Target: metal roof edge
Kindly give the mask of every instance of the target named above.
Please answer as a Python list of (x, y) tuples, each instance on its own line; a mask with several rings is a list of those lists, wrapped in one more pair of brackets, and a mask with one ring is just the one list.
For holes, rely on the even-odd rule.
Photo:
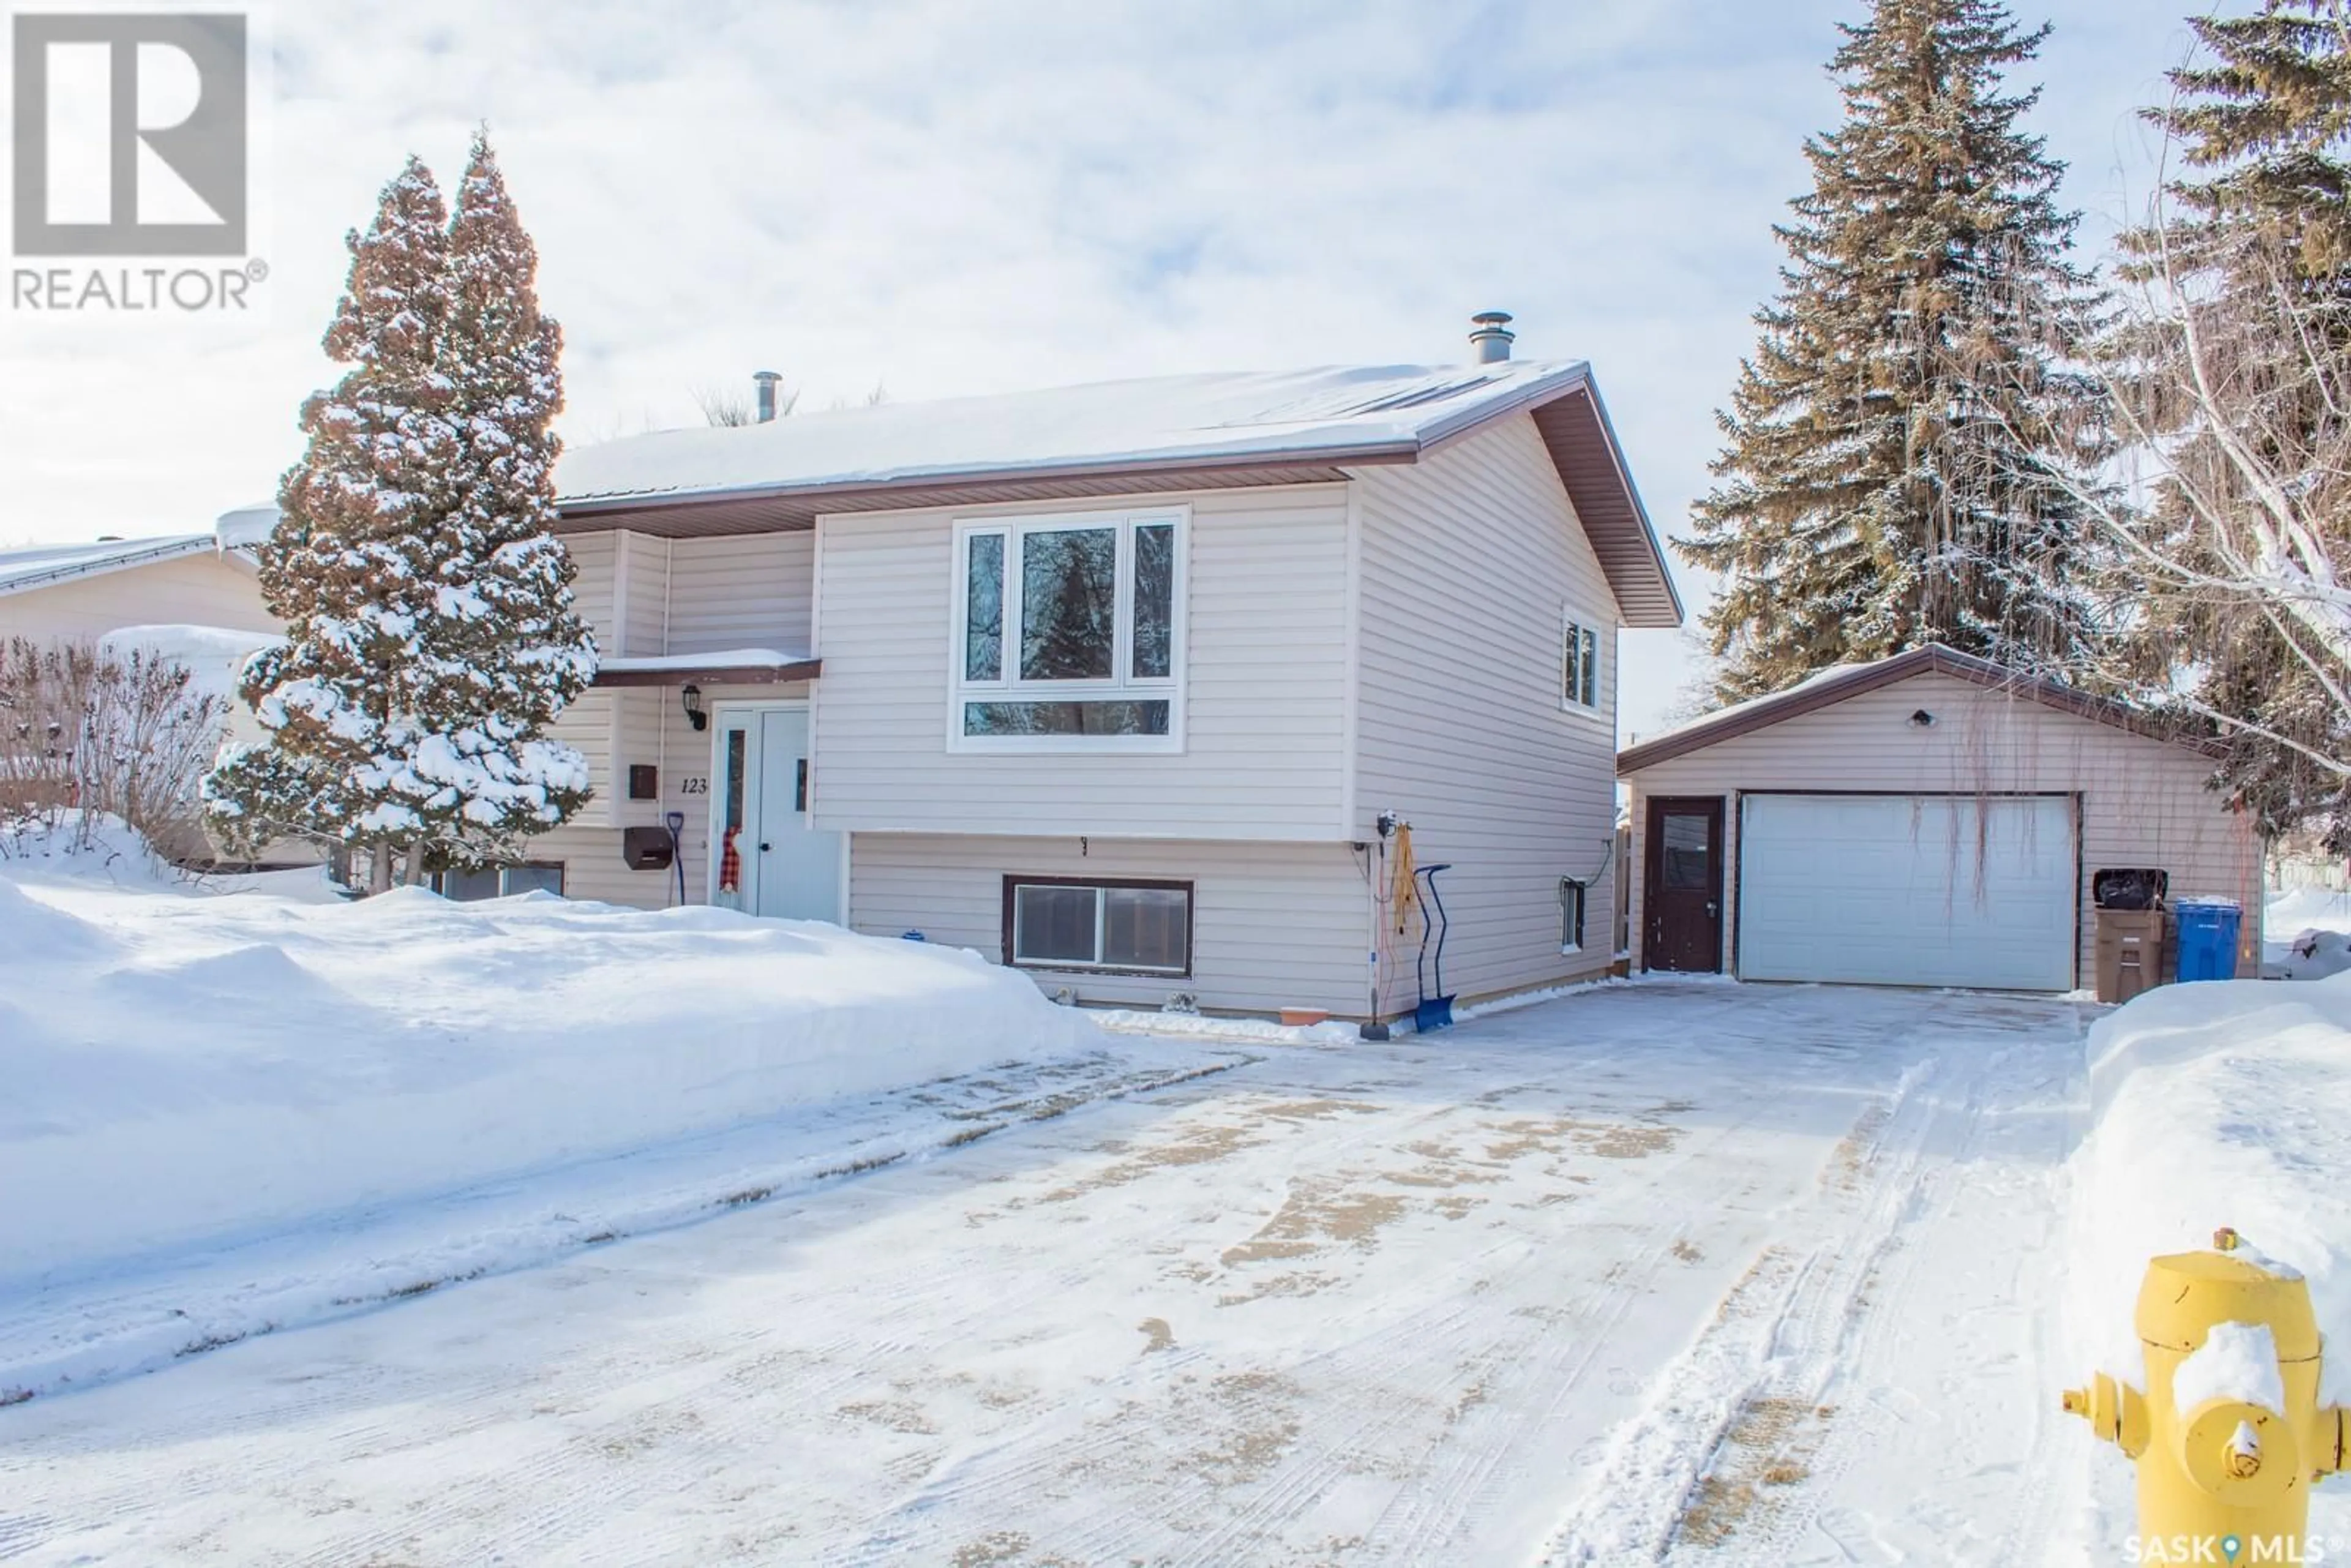
[[(0, 582), (0, 596), (45, 589), (60, 583), (181, 559), (217, 548), (214, 535), (208, 534), (168, 538), (142, 548), (58, 566), (41, 572)], [(126, 546), (141, 545), (141, 540), (123, 540)]]
[(805, 484), (768, 483), (696, 490), (677, 489), (592, 495), (556, 502), (559, 515), (581, 516), (787, 497), (885, 494), (894, 491), (1066, 478), (1108, 477), (1216, 470), (1231, 467), (1278, 468), (1331, 467), (1343, 465), (1416, 462), (1423, 443), (1391, 439), (1356, 444), (1280, 451), (1168, 455), (1137, 460), (1114, 459), (973, 469), (943, 469), (872, 479), (833, 480)]
[(1581, 386), (1591, 399), (1614, 463), (1663, 580), (1677, 623), (1687, 620), (1687, 610), (1672, 575), (1669, 559), (1632, 475), (1597, 382), (1586, 365)]
[(2216, 739), (2168, 733), (2160, 719), (2119, 701), (2085, 692), (1937, 643), (1930, 643), (1825, 678), (1760, 697), (1700, 719), (1667, 735), (1618, 752), (1615, 775), (1621, 779), (1653, 766), (1813, 713), (1851, 698), (1928, 673), (1947, 674), (1991, 690), (2011, 692), (2092, 722), (2102, 723), (2152, 740), (2217, 756), (2223, 748)]

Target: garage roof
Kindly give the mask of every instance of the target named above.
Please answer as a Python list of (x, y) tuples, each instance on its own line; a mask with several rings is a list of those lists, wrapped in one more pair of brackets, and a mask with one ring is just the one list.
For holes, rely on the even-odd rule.
[(2209, 738), (2182, 735), (2158, 716), (2119, 701), (2093, 695), (1937, 643), (1866, 664), (1832, 667), (1784, 690), (1736, 704), (1621, 751), (1616, 761), (1619, 778), (1923, 674), (1949, 675), (2142, 736), (2216, 754), (2223, 748)]

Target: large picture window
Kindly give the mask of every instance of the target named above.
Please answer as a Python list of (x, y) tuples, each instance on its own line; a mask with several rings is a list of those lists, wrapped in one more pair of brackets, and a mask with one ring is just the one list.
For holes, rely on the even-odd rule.
[(1098, 969), (1181, 977), (1190, 975), (1193, 891), (1190, 883), (1007, 877), (1004, 883), (1004, 961), (1015, 967), (1051, 969)]
[(1179, 749), (1181, 745), (1184, 514), (1178, 510), (967, 522), (957, 530), (952, 744), (961, 750)]

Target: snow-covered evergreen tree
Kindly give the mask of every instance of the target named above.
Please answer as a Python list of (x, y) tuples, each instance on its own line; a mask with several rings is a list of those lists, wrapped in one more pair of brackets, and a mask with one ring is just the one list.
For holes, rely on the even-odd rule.
[[(2179, 172), (2155, 221), (2124, 236), (2127, 273), (2168, 293), (2203, 302), (2214, 353), (2226, 347), (2236, 367), (2226, 392), (2240, 399), (2231, 423), (2257, 444), (2253, 460), (2293, 474), (2326, 462), (2343, 437), (2342, 389), (2318, 370), (2345, 360), (2351, 326), (2351, 13), (2340, 0), (2268, 0), (2251, 16), (2189, 18), (2200, 47), (2194, 61), (2170, 74), (2173, 100), (2146, 116), (2165, 132)], [(2160, 686), (2190, 674), (2194, 706), (2221, 716), (2230, 748), (2220, 779), (2274, 833), (2317, 826), (2338, 852), (2351, 852), (2351, 784), (2336, 764), (2351, 755), (2351, 718), (2333, 662), (2301, 645), (2292, 619), (2263, 612), (2246, 596), (2158, 586), (2146, 601), (2139, 631), (2141, 672)], [(2201, 506), (2191, 504), (2178, 478), (2163, 487), (2143, 525), (2148, 549), (2202, 570), (2228, 570), (2210, 559), (2214, 510), (2262, 511), (2241, 465), (2211, 449), (2210, 412), (2191, 397), (2171, 397), (2168, 434), (2178, 445), (2167, 460), (2175, 474), (2206, 476)], [(2351, 517), (2332, 515), (2324, 549), (2351, 560)], [(2127, 366), (2139, 350), (2126, 340), (2110, 347)], [(2274, 340), (2265, 351), (2242, 340), (2253, 329)]]
[[(2342, 0), (2264, 0), (2258, 13), (2236, 17), (2189, 17), (2200, 49), (2195, 62), (2169, 73), (2176, 99), (2146, 117), (2165, 131), (2190, 174), (2171, 187), (2180, 222), (2172, 232), (2192, 241), (2208, 225), (2251, 222), (2273, 226), (2292, 236), (2307, 277), (2335, 287), (2351, 278), (2351, 8)], [(2143, 259), (2150, 235), (2141, 233), (2129, 246)]]
[(559, 825), (588, 800), (588, 766), (576, 750), (542, 737), (549, 723), (585, 690), (597, 667), (591, 636), (572, 605), (573, 562), (549, 530), (555, 516), (553, 466), (560, 446), (549, 425), (562, 403), (559, 327), (539, 310), (535, 287), (537, 258), (486, 136), (476, 135), (455, 201), (445, 262), (448, 302), (437, 355), (456, 441), (443, 488), (449, 504), (434, 518), (430, 606), (416, 623), (422, 736), (387, 785), (417, 819), (434, 858), (471, 864), (512, 858), (523, 839)]
[(542, 738), (545, 727), (593, 677), (594, 647), (570, 601), (571, 564), (549, 534), (556, 444), (548, 424), (560, 405), (559, 331), (537, 309), (534, 256), (486, 142), (477, 140), (453, 221), (428, 169), (413, 159), (385, 191), (373, 226), (350, 237), (352, 269), (325, 348), (351, 368), (335, 388), (304, 405), (308, 451), (280, 486), (281, 522), (261, 553), (264, 600), (288, 624), (287, 644), (255, 659), (243, 687), (272, 739), (224, 758), (206, 789), (214, 821), (239, 843), (299, 834), (371, 852), (372, 886), (386, 885), (394, 852), (414, 882), (432, 865), (511, 859), (526, 837), (558, 826), (589, 798), (587, 767), (578, 752)]
[(1705, 620), (1726, 700), (1782, 688), (1826, 665), (1873, 659), (1935, 641), (2041, 672), (2074, 669), (2097, 632), (2095, 607), (2080, 580), (2082, 509), (2049, 471), (2079, 475), (2102, 456), (2079, 413), (2099, 396), (2094, 382), (2067, 370), (2057, 323), (2094, 317), (2095, 292), (2067, 255), (2076, 221), (2053, 200), (2063, 169), (2021, 125), (2038, 92), (2004, 93), (2003, 73), (2033, 58), (2047, 30), (2022, 33), (1997, 0), (1876, 0), (1869, 20), (1849, 26), (1831, 68), (1842, 80), (1844, 122), (1806, 144), (1815, 184), (1776, 231), (1789, 254), (1778, 298), (1757, 315), (1761, 337), (1719, 422), (1728, 442), (1682, 554), (1726, 580)]
[(241, 689), (272, 738), (226, 756), (205, 786), (211, 817), (230, 841), (248, 846), (297, 835), (372, 852), (381, 885), (392, 847), (413, 842), (418, 824), (384, 797), (381, 771), (415, 745), (415, 631), (429, 607), (434, 520), (450, 506), (446, 481), (457, 449), (447, 382), (435, 364), (447, 314), (446, 207), (428, 168), (413, 158), (383, 192), (373, 225), (347, 237), (352, 259), (345, 290), (323, 344), (330, 359), (351, 367), (332, 389), (308, 398), (300, 415), (308, 447), (279, 487), (280, 524), (258, 551), (263, 600), (289, 630), (287, 643), (255, 657)]

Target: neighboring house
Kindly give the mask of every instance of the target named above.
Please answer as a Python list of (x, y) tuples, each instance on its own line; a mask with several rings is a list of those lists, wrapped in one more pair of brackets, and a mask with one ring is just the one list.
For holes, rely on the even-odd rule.
[[(1593, 977), (1612, 964), (1617, 630), (1678, 625), (1682, 611), (1586, 365), (1508, 361), (1507, 335), (1486, 332), (1479, 364), (1190, 376), (849, 411), (622, 439), (566, 455), (560, 524), (604, 659), (597, 687), (558, 727), (592, 758), (597, 793), (584, 819), (534, 843), (535, 876), (572, 894), (646, 905), (705, 902), (977, 947), (1084, 1000), (1154, 1004), (1186, 992), (1210, 1009), (1322, 1008), (1345, 1017), (1410, 1010), (1420, 923), (1384, 908), (1384, 812), (1410, 822), (1419, 864), (1447, 863), (1445, 988), (1467, 999)], [(623, 831), (655, 829), (678, 817), (684, 867), (630, 869)], [(1389, 954), (1374, 1009), (1372, 953)]]
[(227, 513), (214, 531), (0, 550), (0, 641), (21, 636), (44, 643), (60, 640), (93, 643), (109, 632), (131, 625), (189, 624), (264, 632), (277, 627), (263, 604), (246, 526), (259, 511)]
[(2209, 787), (2215, 761), (2208, 746), (2161, 737), (2134, 710), (1935, 645), (1864, 665), (1830, 669), (1786, 691), (1737, 705), (1626, 748), (1617, 762), (1631, 796), (1632, 844), (1640, 855), (1629, 923), (1642, 969), (1736, 973), (1740, 978), (2068, 990), (2088, 986), (2095, 962), (2091, 880), (2098, 869), (2153, 867), (2168, 873), (2171, 896), (2225, 896), (2244, 905), (2238, 972), (2258, 974), (2263, 845), (2250, 818)]

